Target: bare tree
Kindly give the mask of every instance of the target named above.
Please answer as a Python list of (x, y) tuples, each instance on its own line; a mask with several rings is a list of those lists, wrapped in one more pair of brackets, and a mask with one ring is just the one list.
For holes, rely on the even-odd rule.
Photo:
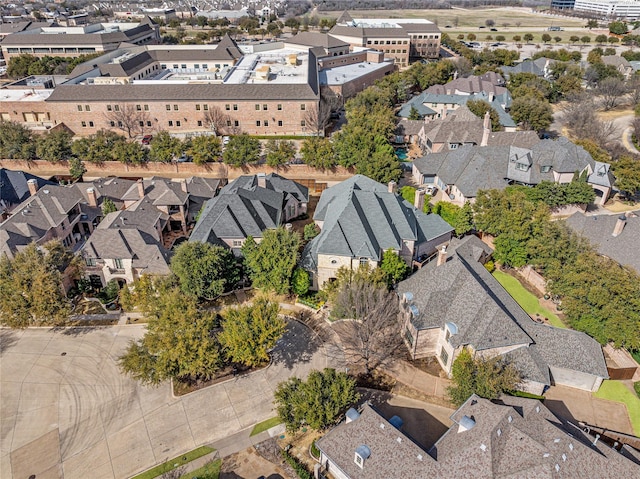
[(322, 94), (318, 107), (307, 110), (304, 116), (305, 124), (318, 136), (324, 136), (324, 132), (331, 116), (331, 112), (339, 108), (340, 106), (340, 99), (334, 95), (332, 96)]
[(627, 82), (627, 87), (631, 102), (632, 106), (638, 105), (640, 102), (640, 79), (637, 75), (633, 75)]
[(127, 134), (128, 138), (131, 138), (138, 134), (142, 134), (152, 129), (149, 113), (143, 110), (141, 105), (125, 104), (110, 105), (111, 110), (104, 114), (105, 117), (110, 127), (119, 129)]
[(565, 125), (571, 130), (572, 135), (580, 139), (591, 139), (601, 146), (605, 147), (610, 144), (616, 135), (615, 124), (611, 121), (603, 121), (598, 118), (596, 114), (596, 108), (593, 101), (584, 97), (577, 97), (574, 101), (567, 104), (563, 111), (563, 117)]
[(206, 126), (217, 135), (223, 134), (240, 134), (239, 127), (235, 127), (229, 115), (224, 113), (220, 108), (213, 106), (204, 112), (203, 121)]
[(614, 77), (608, 77), (600, 81), (596, 90), (601, 99), (602, 107), (607, 111), (616, 107), (620, 101), (627, 93), (627, 87), (621, 79)]
[(335, 324), (335, 329), (341, 340), (346, 360), (350, 363), (363, 367), (367, 375), (374, 369), (384, 364), (402, 351), (402, 345), (397, 319), (399, 313), (397, 297), (392, 293), (388, 292), (385, 286), (377, 285), (365, 280), (357, 280), (342, 285), (335, 300), (334, 309), (338, 308), (347, 319)]

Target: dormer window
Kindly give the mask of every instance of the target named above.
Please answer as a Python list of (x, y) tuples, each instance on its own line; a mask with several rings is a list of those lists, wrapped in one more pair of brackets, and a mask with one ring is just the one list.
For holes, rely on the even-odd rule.
[(368, 264), (368, 259), (364, 257), (360, 257), (362, 258), (359, 258), (359, 265), (362, 266), (363, 266)]
[(516, 164), (516, 169), (522, 171), (527, 171), (529, 168), (529, 166), (530, 165), (518, 162)]
[(364, 465), (365, 460), (369, 458), (371, 454), (369, 447), (365, 445), (361, 445), (356, 448), (355, 454), (354, 461), (361, 469), (365, 466)]
[(542, 165), (540, 169), (541, 173), (547, 173), (551, 171), (552, 167), (553, 166), (547, 165)]
[(449, 145), (449, 149), (454, 150), (452, 149), (456, 149), (458, 148), (458, 144), (456, 143), (450, 143)]

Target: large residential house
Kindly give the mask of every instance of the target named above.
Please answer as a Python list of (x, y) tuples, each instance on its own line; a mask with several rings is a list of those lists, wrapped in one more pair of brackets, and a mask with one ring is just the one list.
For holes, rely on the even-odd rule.
[(405, 280), (398, 284), (397, 291), (400, 298), (400, 314), (401, 332), (412, 358), (435, 357), (444, 371), (450, 375), (453, 363), (463, 348), (469, 348), (473, 354), (486, 358), (501, 356), (516, 367), (523, 377), (522, 390), (541, 395), (549, 385), (562, 385), (593, 392), (598, 390), (603, 380), (609, 378), (601, 346), (585, 333), (553, 327), (534, 321), (518, 304), (483, 265), (490, 250), (476, 237), (472, 236), (456, 245), (451, 245), (452, 252), (441, 251), (437, 262), (430, 263)]
[(49, 56), (74, 57), (81, 55), (101, 53), (117, 49), (121, 43), (125, 43), (139, 45), (160, 43), (159, 27), (150, 17), (145, 17), (138, 23), (98, 23), (89, 25), (71, 26), (66, 27), (55, 25), (32, 24), (19, 31), (9, 34), (0, 42), (0, 46), (4, 59), (10, 62), (12, 58), (23, 54), (27, 54), (38, 57)]
[(572, 229), (589, 240), (596, 249), (598, 253), (611, 259), (623, 266), (631, 268), (640, 274), (640, 209), (633, 212), (629, 212), (618, 215), (593, 215), (587, 216), (581, 213), (575, 213), (566, 220), (567, 225)]
[[(10, 216), (0, 224), (0, 254), (6, 254), (9, 258), (13, 258), (14, 254), (30, 243), (34, 242), (39, 245), (55, 239), (60, 240), (64, 246), (70, 249), (75, 249), (94, 231), (101, 215), (101, 211), (96, 201), (88, 201), (78, 188), (71, 186), (46, 185), (39, 189), (35, 180), (31, 179), (29, 185), (31, 195), (25, 200), (13, 209)], [(96, 191), (87, 191), (88, 195), (94, 196)]]
[(441, 32), (435, 23), (422, 19), (370, 19), (354, 19), (346, 11), (337, 20), (336, 24), (329, 32), (331, 36), (350, 44), (352, 48), (361, 47), (371, 48), (383, 52), (386, 58), (393, 59), (400, 68), (407, 67), (410, 59), (421, 58), (437, 59), (439, 57)]
[(530, 147), (540, 141), (538, 135), (533, 131), (517, 131), (513, 130), (492, 132), (491, 121), (488, 113), (481, 119), (471, 112), (467, 106), (463, 106), (451, 112), (444, 118), (425, 122), (418, 134), (418, 144), (424, 153), (435, 153), (448, 150), (455, 150), (465, 145), (474, 146), (485, 146), (508, 145), (522, 147)]
[(276, 228), (284, 225), (289, 221), (306, 213), (309, 199), (308, 187), (274, 173), (267, 175), (262, 174), (241, 176), (221, 189), (219, 195), (206, 202), (189, 240), (212, 243), (230, 248), (236, 255), (240, 255), (240, 249), (247, 237), (252, 236), (256, 242), (261, 242), (263, 230)]
[(543, 181), (549, 181), (559, 183), (569, 183), (573, 180), (575, 173), (587, 173), (587, 181), (595, 190), (598, 204), (604, 204), (610, 195), (615, 179), (611, 173), (609, 164), (596, 161), (580, 146), (574, 144), (565, 137), (555, 140), (541, 140), (527, 148), (514, 146), (497, 141), (497, 146), (462, 146), (427, 155), (414, 161), (413, 166), (413, 177), (418, 185), (427, 185), (436, 187), (445, 193), (443, 199), (461, 205), (468, 201), (473, 202), (479, 190), (496, 189), (503, 189), (510, 184), (535, 185)]
[(423, 192), (417, 192), (415, 205), (409, 203), (395, 192), (395, 183), (384, 185), (362, 175), (356, 175), (351, 178), (327, 189), (323, 192), (315, 211), (313, 219), (322, 232), (305, 246), (301, 261), (302, 266), (312, 274), (312, 288), (317, 289), (336, 276), (337, 269), (344, 266), (353, 270), (364, 264), (374, 267), (380, 264), (384, 251), (391, 249), (409, 264), (436, 251), (438, 246), (450, 240), (453, 228), (438, 215), (422, 213)]
[(448, 479), (472, 477), (478, 479), (521, 478), (636, 477), (640, 474), (640, 453), (626, 445), (618, 446), (619, 451), (591, 436), (576, 425), (555, 415), (538, 400), (514, 397), (504, 397), (498, 402), (492, 402), (474, 394), (451, 416), (452, 426), (432, 445), (422, 446), (403, 431), (404, 421), (399, 415), (386, 419), (373, 407), (366, 403), (357, 410), (352, 408), (346, 412), (346, 419), (316, 442), (320, 454), (319, 477), (333, 477), (339, 479), (386, 479), (392, 477), (404, 477), (418, 479), (436, 478)]
[(38, 190), (38, 189), (48, 185), (55, 185), (55, 183), (40, 177), (21, 171), (9, 170), (4, 168), (0, 168), (0, 222), (5, 220), (8, 216), (13, 208), (22, 202)]

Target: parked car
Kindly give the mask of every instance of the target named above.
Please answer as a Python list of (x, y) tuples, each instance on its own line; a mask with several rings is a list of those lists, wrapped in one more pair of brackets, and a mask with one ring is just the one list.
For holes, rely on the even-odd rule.
[(149, 145), (152, 139), (153, 139), (153, 135), (145, 135), (142, 139), (141, 143), (144, 145)]
[(176, 159), (176, 162), (180, 163), (184, 162), (187, 162), (191, 161), (191, 158), (185, 153), (184, 152), (181, 156)]

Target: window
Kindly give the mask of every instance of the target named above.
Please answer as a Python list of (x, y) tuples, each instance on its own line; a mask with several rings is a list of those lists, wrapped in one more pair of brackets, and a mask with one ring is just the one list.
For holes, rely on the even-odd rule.
[(147, 122), (146, 120), (146, 125), (149, 127), (151, 127), (152, 124), (150, 120), (148, 120)]
[(444, 365), (446, 366), (448, 362), (448, 352), (442, 346), (441, 350), (440, 357)]
[(261, 126), (261, 121), (259, 120), (256, 121), (256, 126), (259, 127)]
[(552, 167), (549, 165), (543, 165), (545, 166), (541, 166), (541, 171), (542, 173), (546, 173), (550, 171)]
[(526, 171), (529, 169), (529, 165), (522, 163), (516, 163), (516, 169), (522, 171)]
[(265, 127), (268, 127), (269, 125), (268, 120), (264, 120), (263, 124), (264, 124)]
[(173, 64), (173, 68), (176, 69), (178, 69), (179, 65), (177, 64)]
[(84, 121), (82, 121), (81, 124), (82, 127), (86, 127), (87, 125), (88, 124)]
[(94, 127), (94, 123), (93, 121), (89, 121), (89, 127)]
[(187, 67), (187, 65), (185, 64), (181, 64), (181, 69), (186, 69)]
[(144, 107), (144, 111), (149, 111), (149, 105), (145, 104)]
[(119, 112), (120, 110), (120, 109), (119, 105), (114, 105), (114, 111)]
[(449, 149), (454, 150), (452, 149), (457, 149), (458, 145), (457, 143), (450, 143), (449, 145)]
[(361, 266), (366, 265), (368, 264), (368, 260), (369, 259), (363, 257), (359, 258), (359, 265)]
[(203, 106), (203, 110), (206, 111), (208, 111), (208, 104), (204, 104)]
[(232, 123), (231, 120), (227, 120), (226, 123), (228, 127), (230, 127)]
[(200, 65), (198, 64), (194, 64), (194, 68), (197, 69), (201, 68), (200, 67)]
[(235, 127), (239, 127), (239, 122), (238, 120), (234, 120), (234, 125)]
[(303, 111), (307, 110), (306, 109), (306, 104), (301, 104), (300, 106), (300, 110)]
[(277, 106), (277, 110), (280, 111), (282, 111), (282, 104), (278, 104)]
[(140, 120), (142, 121), (139, 121), (139, 126), (142, 127), (144, 126), (144, 121)]
[(136, 106), (136, 111), (142, 111), (142, 106), (138, 104)]
[(283, 124), (282, 120), (278, 120), (278, 127), (282, 127), (283, 125)]
[(176, 111), (180, 110), (179, 109), (178, 105), (176, 104), (173, 105), (173, 110)]
[(83, 111), (82, 106), (83, 105), (77, 105), (77, 110), (79, 111)]
[(445, 341), (448, 342), (449, 342), (449, 340), (451, 336), (450, 330), (446, 329), (445, 337)]
[(173, 121), (171, 120), (168, 121), (168, 126), (171, 127), (173, 126)]
[(110, 125), (111, 127), (115, 127), (115, 121), (110, 121)]
[(228, 104), (225, 105), (225, 110), (229, 111), (230, 109), (230, 105)]
[(181, 126), (181, 121), (179, 120), (176, 121), (176, 126), (179, 127)]
[(107, 111), (112, 111), (112, 107), (111, 105), (107, 105), (107, 107), (106, 105)]
[(233, 110), (236, 111), (238, 110), (238, 106), (237, 104), (233, 104)]
[(268, 106), (267, 104), (263, 104), (262, 107), (262, 108), (264, 111), (268, 110)]
[(118, 269), (124, 269), (122, 261), (122, 259), (114, 259), (115, 268)]
[(200, 104), (196, 104), (195, 107), (196, 111), (200, 111), (201, 107), (201, 105)]
[(259, 104), (255, 104), (255, 110), (260, 110), (260, 106)]
[(241, 247), (243, 242), (242, 240), (233, 240), (233, 247)]
[(202, 122), (203, 121), (199, 120), (197, 122), (198, 127), (202, 127)]
[(123, 126), (123, 125), (122, 121), (118, 121), (118, 123), (117, 121), (118, 127), (122, 128)]
[(358, 454), (356, 452), (355, 457), (355, 463), (361, 468), (363, 468), (363, 461), (362, 457)]
[(202, 69), (207, 70), (208, 68), (208, 64), (202, 64)]
[(306, 122), (305, 120), (301, 120), (300, 125), (301, 123), (301, 127), (305, 127), (306, 126)]
[(163, 70), (167, 68), (167, 65), (165, 64), (161, 64), (161, 69), (163, 69)]
[(85, 262), (87, 266), (91, 267), (96, 265), (96, 263), (95, 258), (85, 258)]
[(171, 110), (171, 106), (168, 104), (165, 105), (167, 111), (170, 111)]

